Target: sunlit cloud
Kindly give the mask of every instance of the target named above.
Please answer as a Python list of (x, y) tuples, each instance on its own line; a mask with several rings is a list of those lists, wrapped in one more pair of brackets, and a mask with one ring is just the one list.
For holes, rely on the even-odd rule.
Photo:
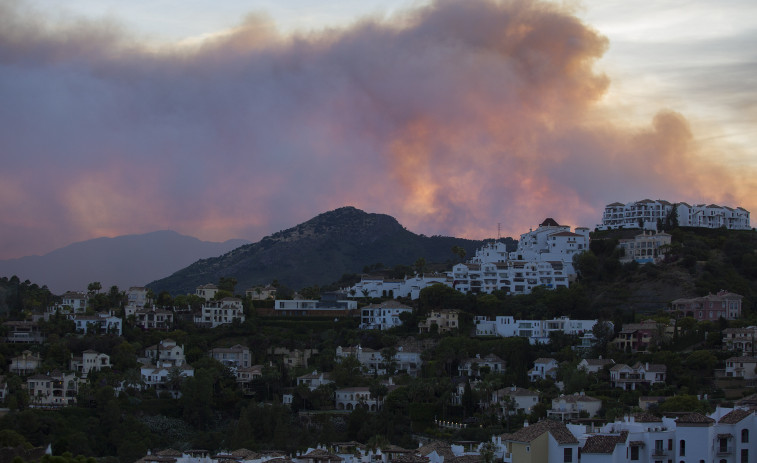
[(686, 115), (661, 106), (643, 118), (624, 118), (627, 101), (610, 105), (611, 77), (596, 67), (610, 45), (605, 37), (575, 16), (574, 11), (553, 3), (443, 0), (384, 16), (368, 17), (348, 27), (286, 34), (266, 15), (250, 14), (237, 27), (188, 43), (154, 46), (107, 22), (72, 20), (56, 22), (17, 3), (0, 3), (0, 133), (3, 155), (0, 177), (0, 258), (45, 252), (70, 242), (101, 236), (171, 229), (204, 239), (223, 240), (234, 237), (257, 239), (344, 204), (392, 215), (413, 232), (483, 238), (494, 236), (499, 222), (505, 235), (518, 236), (547, 217), (576, 226), (595, 226), (605, 203), (650, 198), (694, 202), (716, 202), (756, 209), (754, 168), (746, 164), (735, 168), (719, 161), (718, 140), (701, 136)]

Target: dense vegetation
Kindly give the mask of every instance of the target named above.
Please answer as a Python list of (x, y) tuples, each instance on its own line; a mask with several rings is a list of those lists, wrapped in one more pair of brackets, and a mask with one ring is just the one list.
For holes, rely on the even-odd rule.
[[(734, 353), (721, 351), (719, 334), (725, 327), (757, 324), (756, 233), (675, 228), (667, 259), (659, 265), (620, 264), (615, 246), (622, 232), (598, 233), (589, 251), (576, 260), (581, 278), (569, 288), (550, 291), (541, 288), (528, 295), (464, 295), (442, 285), (426, 288), (417, 301), (403, 301), (416, 307), (403, 326), (386, 332), (358, 331), (358, 320), (263, 318), (255, 310), (271, 302), (245, 300), (246, 322), (206, 330), (180, 319), (171, 333), (146, 332), (125, 323), (123, 335), (75, 335), (65, 317), (53, 317), (42, 325), (49, 336), (46, 344), (30, 347), (45, 360), (41, 371), (67, 368), (70, 356), (91, 349), (109, 354), (114, 368), (91, 375), (79, 392), (78, 406), (55, 410), (30, 409), (22, 378), (8, 373), (8, 361), (30, 345), (0, 344), (0, 365), (8, 383), (10, 412), (0, 419), (0, 442), (37, 446), (51, 444), (55, 454), (107, 457), (130, 463), (152, 449), (168, 447), (218, 450), (235, 448), (297, 450), (317, 443), (354, 440), (377, 445), (387, 442), (414, 448), (414, 434), (474, 441), (487, 439), (491, 434), (516, 430), (525, 421), (543, 418), (554, 396), (582, 391), (603, 400), (602, 418), (611, 419), (636, 409), (640, 395), (668, 396), (659, 411), (709, 410), (715, 402), (735, 397), (713, 378), (713, 370)], [(698, 323), (691, 319), (679, 320), (675, 334), (647, 353), (633, 354), (615, 351), (609, 341), (613, 334), (602, 324), (594, 331), (600, 342), (589, 351), (575, 350), (575, 336), (554, 336), (548, 345), (532, 346), (523, 338), (490, 339), (470, 337), (474, 316), (512, 315), (518, 318), (600, 318), (614, 322), (616, 332), (623, 323), (648, 318), (670, 321), (664, 309), (673, 297), (701, 295), (724, 288), (744, 295), (744, 319), (734, 322)], [(172, 378), (181, 394), (179, 399), (127, 387), (118, 396), (113, 392), (124, 382), (139, 382), (137, 358), (144, 348), (169, 337), (185, 347), (187, 361), (196, 368), (194, 378)], [(361, 376), (359, 365), (350, 360), (335, 362), (336, 347), (360, 345), (388, 353), (407, 343), (423, 347), (423, 371), (416, 379), (400, 373), (394, 377), (395, 390), (380, 384), (381, 377)], [(624, 391), (610, 387), (607, 369), (594, 376), (575, 369), (582, 357), (610, 356), (618, 363), (649, 362), (667, 365), (668, 382), (650, 390)], [(0, 278), (0, 314), (4, 320), (24, 319), (56, 300), (44, 287), (13, 278)], [(253, 383), (253, 396), (242, 393), (229, 370), (206, 355), (211, 348), (242, 343), (250, 348), (254, 363), (265, 365), (263, 377)], [(538, 389), (543, 397), (530, 416), (499, 416), (479, 402), (494, 390), (513, 385)], [(468, 383), (459, 406), (449, 401), (458, 379), (458, 366), (469, 357), (494, 353), (508, 363), (504, 375), (481, 370), (476, 387)], [(334, 388), (365, 385), (385, 396), (383, 407), (373, 414), (361, 409), (350, 412), (332, 411)], [(452, 333), (417, 334), (417, 323), (432, 309), (452, 308), (462, 311), (461, 329)], [(565, 387), (561, 392), (553, 380), (530, 384), (526, 374), (538, 357), (552, 357), (561, 362), (558, 379)], [(307, 368), (289, 369), (268, 348), (318, 349)], [(296, 377), (316, 369), (331, 372), (334, 384), (311, 391), (296, 385)], [(101, 293), (93, 286), (95, 306), (119, 308), (124, 298), (116, 287)], [(193, 296), (175, 296), (164, 290), (153, 295), (160, 306), (199, 305)], [(434, 418), (475, 425), (455, 431), (434, 426)], [(216, 280), (227, 294), (235, 292), (236, 277)], [(282, 393), (289, 391), (295, 396), (291, 407), (281, 405)], [(738, 389), (740, 395), (754, 390)], [(706, 393), (709, 400), (696, 399)]]

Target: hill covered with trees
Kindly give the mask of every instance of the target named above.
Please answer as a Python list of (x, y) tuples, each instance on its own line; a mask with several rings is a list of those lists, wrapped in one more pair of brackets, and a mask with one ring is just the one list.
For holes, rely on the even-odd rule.
[(469, 256), (484, 242), (458, 238), (437, 236), (429, 237), (410, 232), (389, 215), (367, 213), (353, 207), (344, 207), (320, 215), (299, 225), (266, 237), (259, 242), (242, 246), (219, 257), (200, 260), (166, 278), (152, 282), (147, 286), (157, 293), (167, 291), (174, 295), (194, 292), (196, 286), (218, 281), (220, 277), (234, 277), (242, 290), (255, 285), (267, 284), (275, 280), (294, 289), (314, 285), (327, 285), (340, 279), (344, 274), (359, 272), (368, 267), (390, 268), (399, 265), (409, 266), (421, 259), (428, 263), (451, 262), (460, 257), (452, 252), (452, 248), (461, 249)]

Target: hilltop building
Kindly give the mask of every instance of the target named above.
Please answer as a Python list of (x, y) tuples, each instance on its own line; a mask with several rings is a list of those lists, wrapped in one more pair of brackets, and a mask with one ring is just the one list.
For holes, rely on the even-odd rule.
[(345, 291), (352, 297), (406, 297), (417, 299), (421, 289), (437, 283), (444, 284), (464, 293), (491, 293), (495, 291), (504, 291), (509, 294), (529, 294), (537, 285), (551, 289), (567, 287), (576, 275), (572, 260), (575, 255), (588, 250), (589, 240), (589, 228), (579, 227), (572, 231), (570, 226), (559, 225), (554, 219), (546, 218), (537, 229), (521, 235), (516, 251), (508, 252), (506, 244), (501, 242), (490, 243), (477, 250), (474, 256), (466, 262), (457, 264), (447, 274), (418, 275), (400, 280), (386, 280), (380, 277), (365, 277), (358, 283)]
[(645, 199), (625, 204), (617, 202), (609, 204), (605, 207), (601, 223), (597, 225), (597, 229), (602, 230), (628, 228), (640, 228), (650, 230), (657, 230), (659, 223), (664, 223), (675, 214), (679, 226), (690, 227), (715, 228), (723, 227), (735, 230), (750, 230), (750, 212), (741, 207), (733, 208), (711, 204), (690, 205), (686, 203), (673, 203), (663, 200), (655, 200)]

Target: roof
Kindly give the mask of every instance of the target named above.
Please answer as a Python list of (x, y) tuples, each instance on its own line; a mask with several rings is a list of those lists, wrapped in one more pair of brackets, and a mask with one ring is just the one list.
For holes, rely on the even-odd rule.
[(553, 219), (551, 218), (547, 218), (540, 224), (540, 228), (542, 226), (546, 227), (549, 226), (553, 227), (557, 227), (561, 226)]
[(422, 456), (427, 456), (435, 451), (438, 455), (443, 456), (445, 460), (449, 461), (455, 457), (454, 453), (452, 452), (450, 444), (444, 442), (438, 441), (435, 441), (418, 448), (415, 453)]
[(752, 414), (754, 412), (741, 409), (735, 409), (723, 416), (719, 421), (719, 423), (724, 424), (735, 424), (741, 421)]
[(715, 422), (715, 420), (706, 416), (696, 412), (692, 412), (681, 416), (676, 419), (676, 422), (678, 425), (683, 424), (710, 424)]
[(635, 421), (641, 423), (645, 423), (662, 422), (661, 418), (649, 413), (638, 413), (633, 415)]
[(568, 429), (564, 423), (547, 419), (526, 427), (508, 436), (507, 441), (524, 442), (531, 442), (545, 433), (549, 432), (559, 444), (578, 444), (578, 441)]
[(603, 454), (609, 454), (613, 453), (617, 445), (625, 443), (628, 435), (628, 431), (623, 431), (618, 435), (595, 435), (588, 437), (584, 446), (582, 449), (582, 453)]

